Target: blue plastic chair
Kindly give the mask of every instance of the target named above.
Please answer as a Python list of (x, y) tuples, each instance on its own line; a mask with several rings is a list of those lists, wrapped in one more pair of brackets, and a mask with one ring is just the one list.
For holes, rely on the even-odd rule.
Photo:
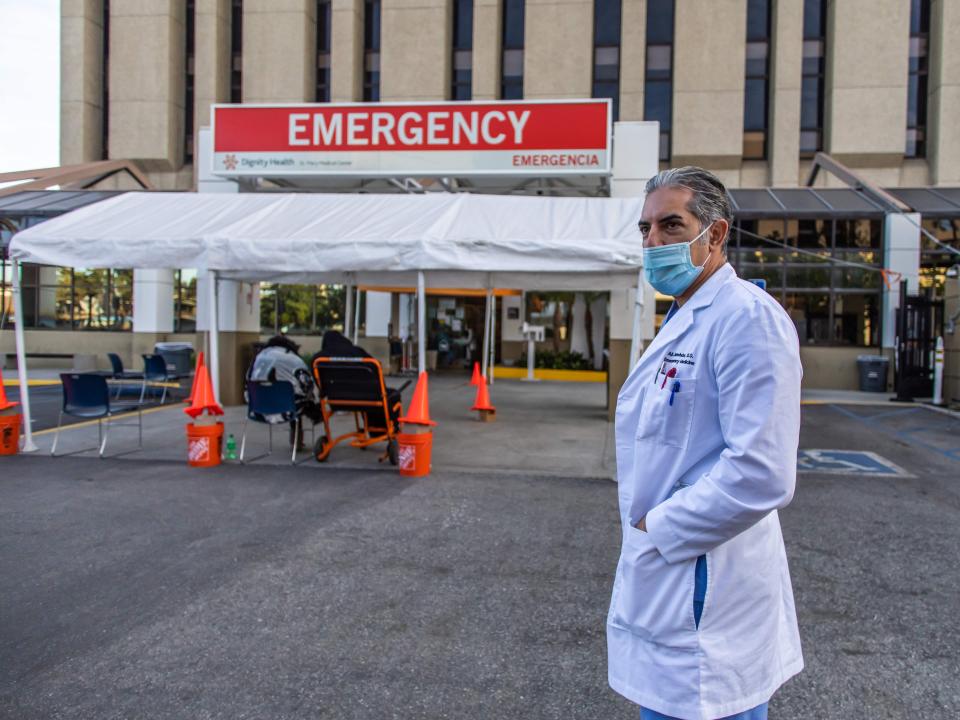
[(167, 391), (167, 384), (172, 379), (168, 373), (166, 360), (161, 356), (157, 354), (143, 354), (144, 366), (143, 379), (140, 398), (140, 403), (143, 403), (148, 383), (163, 383), (163, 389), (160, 404), (164, 403)]
[[(289, 422), (289, 420), (270, 421), (265, 417), (280, 415), (286, 418), (295, 419), (295, 439), (299, 437), (301, 418), (297, 410), (293, 385), (288, 381), (258, 381), (248, 380), (246, 385), (248, 402), (247, 416), (244, 420), (243, 426), (239, 459), (241, 463), (250, 462), (269, 456), (273, 451), (272, 436), (272, 427), (276, 424)], [(244, 459), (247, 425), (250, 420), (268, 425), (268, 452), (246, 461)], [(296, 464), (297, 445), (295, 441), (290, 464)]]
[(134, 380), (143, 381), (143, 372), (129, 371), (124, 369), (123, 363), (120, 357), (117, 353), (107, 353), (107, 355), (112, 367), (112, 373), (109, 377), (114, 380), (122, 382), (117, 382), (117, 391), (115, 397), (119, 398), (121, 392), (124, 386), (122, 380)]
[(51, 449), (51, 456), (56, 456), (56, 452), (63, 415), (97, 420), (98, 432), (98, 447), (84, 449), (62, 454), (60, 457), (98, 449), (99, 458), (104, 456), (110, 423), (104, 431), (102, 420), (136, 409), (138, 418), (138, 449), (142, 449), (142, 409), (139, 404), (111, 405), (109, 388), (105, 377), (99, 374), (87, 373), (60, 373), (63, 392), (63, 400), (53, 445)]

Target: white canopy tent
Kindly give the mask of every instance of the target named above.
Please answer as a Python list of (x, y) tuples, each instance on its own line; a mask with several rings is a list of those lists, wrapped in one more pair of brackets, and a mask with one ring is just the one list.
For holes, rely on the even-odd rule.
[[(644, 198), (585, 198), (504, 196), (443, 193), (416, 195), (137, 193), (133, 192), (81, 208), (18, 233), (11, 241), (19, 380), (25, 419), (25, 449), (32, 449), (18, 263), (26, 262), (69, 267), (159, 269), (195, 268), (211, 272), (211, 307), (216, 308), (217, 278), (288, 283), (340, 283), (348, 285), (405, 285), (418, 287), (419, 368), (425, 370), (425, 287), (488, 289), (508, 287), (532, 290), (608, 290), (638, 287), (642, 253), (636, 226)], [(217, 312), (211, 312), (210, 344), (214, 389), (218, 392)], [(636, 357), (638, 327), (643, 293), (637, 292), (630, 365)]]

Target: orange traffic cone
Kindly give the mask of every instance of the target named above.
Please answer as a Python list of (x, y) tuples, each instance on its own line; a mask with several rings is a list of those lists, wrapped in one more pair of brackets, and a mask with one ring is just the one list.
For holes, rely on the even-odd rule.
[(6, 410), (13, 407), (17, 406), (19, 403), (8, 400), (3, 383), (2, 372), (0, 372), (0, 411)]
[(489, 394), (485, 378), (482, 377), (477, 389), (477, 393), (474, 405), (470, 410), (479, 412), (478, 419), (485, 422), (489, 422), (495, 419), (496, 407), (490, 402)]
[(184, 409), (184, 412), (195, 419), (206, 411), (210, 415), (223, 415), (224, 412), (221, 406), (215, 400), (210, 377), (208, 370), (205, 365), (200, 367), (199, 371), (194, 383), (194, 390), (192, 402), (190, 407)]
[(474, 364), (472, 376), (470, 383), (471, 386), (475, 386), (479, 385), (481, 381), (481, 377), (480, 366), (479, 362), (475, 362)]
[(411, 401), (405, 416), (399, 418), (399, 422), (428, 426), (436, 426), (437, 423), (431, 420), (429, 414), (428, 387), (427, 372), (421, 372)]
[(189, 405), (192, 405), (196, 392), (201, 369), (205, 367), (204, 356), (203, 350), (198, 352), (196, 365), (190, 393), (185, 402)]

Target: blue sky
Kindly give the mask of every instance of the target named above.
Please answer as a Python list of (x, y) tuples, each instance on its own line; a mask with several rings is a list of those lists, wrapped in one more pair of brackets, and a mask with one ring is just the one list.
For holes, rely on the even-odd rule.
[(0, 0), (0, 27), (3, 31), (0, 47), (0, 172), (59, 165), (59, 31), (60, 0)]

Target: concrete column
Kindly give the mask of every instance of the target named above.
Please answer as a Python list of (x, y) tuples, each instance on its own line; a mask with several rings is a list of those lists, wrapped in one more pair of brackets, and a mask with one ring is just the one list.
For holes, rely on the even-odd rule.
[(645, 63), (646, 49), (646, 22), (647, 4), (646, 0), (622, 0), (620, 75), (620, 120), (643, 120), (644, 114)]
[(415, 3), (405, 0), (383, 0), (381, 46), (381, 98), (386, 101), (446, 100), (450, 95), (452, 56), (452, 0), (419, 0)]
[(931, 0), (929, 98), (927, 122), (928, 148), (932, 184), (937, 185), (955, 185), (960, 184), (960, 82), (960, 45), (956, 40), (956, 30), (960, 25), (960, 4), (952, 0)]
[(102, 23), (103, 9), (102, 0), (61, 0), (60, 111), (60, 156), (62, 165), (74, 164), (98, 160), (102, 158), (102, 122), (103, 118), (102, 97), (103, 30)]
[(399, 295), (399, 328), (398, 335), (405, 341), (413, 335), (412, 329), (413, 317), (413, 306), (414, 296), (408, 293)]
[[(903, 280), (908, 282), (908, 293), (915, 294), (919, 291), (920, 241), (920, 229), (921, 215), (917, 213), (900, 214), (893, 213), (885, 215), (884, 226), (884, 268), (900, 273)], [(882, 348), (895, 348), (896, 326), (896, 313), (899, 306), (899, 285), (892, 282), (890, 288), (884, 288), (882, 300)]]
[(583, 293), (575, 293), (574, 298), (574, 302), (571, 309), (572, 321), (569, 336), (571, 352), (579, 352), (585, 357), (589, 357), (589, 346), (587, 338), (586, 317), (587, 304), (584, 297)]
[(109, 154), (111, 158), (136, 159), (148, 171), (176, 171), (182, 167), (184, 154), (185, 4), (174, 0), (155, 0), (149, 3), (113, 2), (110, 6), (109, 51)]
[[(828, 6), (825, 117), (825, 150), (841, 162), (856, 167), (899, 167), (903, 160), (905, 145), (909, 42), (910, 3), (899, 0), (834, 0)], [(895, 170), (888, 182), (898, 183), (899, 173)], [(883, 178), (874, 172), (870, 177), (882, 182)]]
[(243, 56), (242, 96), (245, 103), (294, 102), (314, 100), (316, 77), (316, 4), (314, 0), (245, 0), (243, 8)]
[(526, 0), (524, 51), (524, 97), (529, 99), (574, 98), (590, 97), (592, 89), (593, 19), (593, 0)]
[(499, 97), (502, 45), (502, 0), (474, 0), (474, 25), (473, 48), (472, 87), (473, 100), (493, 100)]
[(676, 13), (674, 47), (672, 165), (701, 165), (717, 172), (722, 180), (738, 184), (743, 140), (744, 75), (747, 0), (685, 0)]
[(391, 320), (391, 293), (385, 292), (366, 291), (365, 298), (365, 337), (388, 337), (388, 325)]
[(195, 106), (194, 110), (195, 148), (194, 157), (199, 158), (197, 135), (202, 127), (211, 126), (211, 104), (230, 101), (231, 31), (231, 0), (197, 0), (196, 5), (194, 57), (194, 90)]
[(799, 152), (802, 62), (803, 13), (802, 3), (791, 0), (774, 0), (773, 4), (770, 72), (770, 109), (768, 123), (769, 184), (775, 186), (796, 186), (799, 181)]
[(133, 332), (138, 333), (171, 333), (174, 328), (174, 271), (167, 269), (134, 269), (133, 296)]
[[(252, 359), (252, 344), (260, 338), (260, 307), (259, 284), (226, 280), (220, 280), (218, 294), (219, 298), (217, 320), (218, 324), (219, 362), (219, 397), (222, 404), (242, 404), (245, 372)], [(206, 272), (199, 272), (197, 280), (197, 330), (210, 334), (210, 275)], [(209, 358), (209, 336), (205, 342)]]
[(332, 0), (331, 17), (331, 98), (332, 102), (348, 102), (362, 100), (363, 76), (363, 0)]
[(603, 294), (595, 298), (590, 305), (590, 309), (592, 321), (592, 330), (591, 337), (594, 350), (593, 365), (595, 370), (602, 370), (603, 364), (603, 352), (606, 327), (607, 307), (607, 297)]

